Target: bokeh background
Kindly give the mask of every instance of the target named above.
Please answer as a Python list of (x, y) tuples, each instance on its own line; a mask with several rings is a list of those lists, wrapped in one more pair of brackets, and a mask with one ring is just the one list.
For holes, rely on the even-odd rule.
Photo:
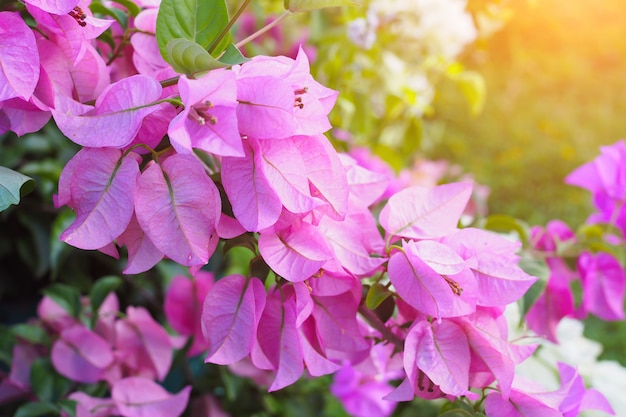
[[(552, 218), (560, 218), (571, 224), (581, 224), (589, 211), (589, 198), (586, 192), (563, 184), (563, 178), (576, 167), (598, 154), (598, 148), (626, 137), (626, 2), (619, 0), (534, 0), (517, 0), (505, 2), (509, 15), (499, 32), (469, 47), (461, 58), (466, 67), (482, 73), (486, 86), (486, 98), (483, 111), (478, 116), (472, 116), (456, 90), (443, 84), (435, 102), (436, 108), (435, 116), (425, 124), (430, 128), (424, 141), (424, 150), (431, 158), (443, 158), (459, 164), (479, 181), (491, 187), (489, 202), (490, 212), (506, 213), (534, 224), (543, 224)], [(470, 6), (480, 6), (481, 1), (473, 1)]]

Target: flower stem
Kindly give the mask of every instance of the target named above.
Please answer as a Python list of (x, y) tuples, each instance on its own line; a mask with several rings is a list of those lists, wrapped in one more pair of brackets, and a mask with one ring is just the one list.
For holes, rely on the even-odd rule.
[(211, 53), (213, 52), (219, 43), (229, 31), (251, 1), (252, 0), (244, 0), (244, 1), (237, 11), (235, 13), (226, 26), (208, 48), (208, 52)]
[(236, 48), (240, 48), (249, 42), (255, 39), (268, 31), (283, 21), (284, 19), (292, 14), (290, 11), (286, 11), (277, 18), (277, 19), (273, 21), (258, 31), (252, 34), (246, 38), (234, 45)]

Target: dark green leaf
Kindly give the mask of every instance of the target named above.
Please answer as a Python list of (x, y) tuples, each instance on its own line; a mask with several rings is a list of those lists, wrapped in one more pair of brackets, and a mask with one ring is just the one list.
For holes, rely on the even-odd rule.
[(234, 44), (230, 44), (219, 58), (219, 61), (229, 65), (241, 64), (250, 60), (249, 58), (244, 57), (238, 48)]
[(14, 417), (44, 417), (50, 415), (58, 416), (59, 412), (58, 408), (53, 404), (49, 402), (38, 402), (34, 403), (28, 403), (20, 407), (15, 413)]
[(50, 265), (52, 280), (55, 280), (64, 261), (72, 251), (73, 248), (60, 240), (60, 236), (63, 231), (69, 227), (76, 217), (74, 212), (69, 209), (64, 209), (53, 222), (52, 227), (50, 241)]
[(474, 413), (469, 412), (465, 410), (459, 409), (454, 409), (456, 410), (451, 410), (440, 414), (440, 417), (474, 417)]
[(35, 181), (33, 179), (8, 168), (0, 166), (0, 211), (3, 211), (11, 205), (17, 205), (20, 201), (21, 198), (34, 190), (36, 185)]
[(249, 249), (255, 255), (257, 251), (257, 242), (255, 238), (252, 234), (247, 233), (236, 237), (232, 239), (226, 240), (223, 247), (223, 253), (225, 254), (229, 252), (232, 248), (237, 247), (241, 247)]
[(123, 283), (122, 279), (116, 276), (106, 276), (97, 280), (92, 287), (89, 294), (92, 313), (92, 325), (94, 325), (98, 318), (97, 313), (101, 305), (107, 296), (118, 288)]
[(65, 399), (63, 399), (57, 402), (61, 410), (65, 411), (70, 417), (76, 417), (76, 410), (77, 402), (73, 400)]
[(54, 368), (49, 358), (37, 358), (31, 366), (30, 379), (32, 389), (36, 396), (41, 400), (55, 402), (67, 395), (73, 386), (73, 382), (59, 374)]
[(5, 365), (10, 365), (12, 360), (12, 353), (15, 340), (14, 334), (12, 333), (12, 329), (2, 325), (0, 325), (0, 361), (4, 362)]
[[(199, 45), (201, 49), (207, 51), (226, 28), (229, 20), (227, 6), (225, 0), (163, 0), (160, 5), (156, 27), (156, 34), (158, 46), (163, 57), (166, 61), (174, 66), (171, 60), (171, 55), (168, 50), (170, 42), (176, 39), (184, 39)], [(210, 53), (215, 57), (219, 56), (231, 43), (231, 33), (226, 33)]]
[(262, 257), (255, 257), (250, 263), (250, 275), (258, 278), (265, 281), (271, 270)]
[(38, 326), (23, 323), (15, 325), (10, 329), (13, 335), (29, 342), (35, 344), (49, 345), (51, 341), (49, 336), (46, 331), (42, 328)]
[(32, 269), (35, 277), (40, 278), (47, 272), (50, 266), (49, 254), (50, 250), (49, 219), (42, 216), (40, 212), (19, 212), (18, 217), (19, 221), (30, 233), (29, 245), (31, 249), (24, 260)]
[(203, 47), (196, 42), (181, 38), (177, 38), (169, 41), (166, 47), (166, 56), (165, 60), (171, 65), (176, 72), (190, 75), (205, 72), (214, 69), (227, 66), (227, 64), (221, 62), (212, 57)]
[(60, 284), (53, 284), (41, 291), (45, 294), (50, 297), (73, 317), (77, 318), (80, 312), (81, 305), (80, 300), (80, 294), (78, 290), (70, 285)]

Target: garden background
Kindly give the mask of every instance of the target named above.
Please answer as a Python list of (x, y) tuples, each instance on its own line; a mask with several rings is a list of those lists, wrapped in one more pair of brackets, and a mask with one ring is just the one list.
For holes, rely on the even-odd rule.
[[(341, 128), (331, 132), (338, 148), (351, 139), (367, 144), (398, 170), (411, 163), (415, 155), (456, 165), (489, 189), (488, 212), (509, 215), (531, 225), (545, 225), (550, 219), (561, 219), (574, 227), (582, 223), (593, 208), (588, 192), (562, 182), (569, 173), (598, 154), (598, 148), (626, 137), (626, 50), (626, 9), (621, 0), (590, 1), (540, 0), (468, 1), (468, 11), (492, 13), (494, 29), (464, 49), (455, 68), (468, 76), (470, 88), (464, 92), (453, 71), (438, 81), (432, 104), (425, 109), (417, 125), (403, 126), (407, 143), (390, 148), (371, 141), (372, 130), (351, 131), (355, 138), (346, 139)], [(73, 221), (70, 209), (58, 210), (51, 204), (62, 168), (79, 149), (49, 124), (40, 132), (18, 137), (10, 132), (0, 137), (0, 164), (37, 179), (37, 190), (0, 215), (0, 332), (0, 351), (7, 351), (7, 326), (22, 322), (35, 314), (42, 290), (52, 283), (63, 282), (87, 294), (97, 277), (120, 276), (121, 263), (103, 254), (78, 250), (54, 239)], [(209, 388), (243, 409), (247, 403), (261, 402), (266, 413), (247, 410), (252, 415), (345, 415), (340, 404), (327, 393), (330, 378), (302, 382), (270, 396), (259, 394), (252, 385), (196, 358), (189, 371), (217, 383)], [(335, 34), (315, 31), (333, 21), (341, 32), (347, 19), (363, 13), (331, 10), (285, 20), (284, 32), (248, 45), (250, 55), (281, 50), (273, 42), (284, 36), (288, 43), (297, 42), (303, 32), (316, 48), (320, 64), (311, 58), (315, 78), (343, 92), (334, 82), (351, 78), (336, 68), (345, 56), (325, 57), (324, 39)], [(184, 268), (165, 262), (150, 272), (122, 279), (117, 291), (122, 305), (145, 304), (158, 319), (164, 320), (162, 307), (153, 301), (164, 299), (164, 291), (174, 275), (185, 273)], [(626, 366), (626, 323), (602, 321), (589, 316), (584, 335), (603, 344), (601, 359), (613, 359)], [(425, 401), (399, 407), (396, 415), (437, 413)], [(170, 374), (164, 385), (177, 391), (184, 376), (182, 371)], [(282, 2), (262, 1), (258, 14), (282, 7)], [(333, 123), (347, 110), (339, 105)], [(220, 265), (221, 259), (215, 255), (211, 265)], [(232, 267), (227, 272), (242, 272)]]

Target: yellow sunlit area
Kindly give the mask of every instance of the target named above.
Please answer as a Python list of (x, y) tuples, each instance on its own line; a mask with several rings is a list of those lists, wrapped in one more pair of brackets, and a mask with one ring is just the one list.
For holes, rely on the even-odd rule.
[(581, 164), (598, 154), (598, 146), (611, 144), (626, 137), (626, 3), (621, 0), (539, 0), (533, 1), (518, 0), (505, 2), (510, 15), (501, 30), (474, 46), (465, 57), (465, 66), (482, 73), (488, 90), (483, 112), (475, 117), (470, 116), (461, 98), (440, 94), (431, 138), (436, 144), (430, 156), (445, 158), (460, 164), (480, 182), (491, 186), (490, 209), (491, 213), (506, 213), (534, 223), (543, 223), (553, 218), (561, 218), (574, 223), (583, 221), (588, 212), (589, 197), (587, 192), (563, 184), (564, 177)]

